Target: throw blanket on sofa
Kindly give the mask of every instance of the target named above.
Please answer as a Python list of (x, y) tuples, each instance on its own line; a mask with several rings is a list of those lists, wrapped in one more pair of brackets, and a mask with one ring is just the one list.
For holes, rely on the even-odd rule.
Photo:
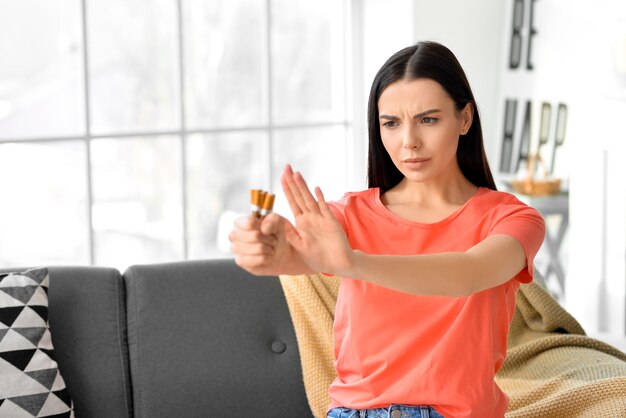
[[(586, 336), (577, 321), (568, 313), (540, 286), (534, 282), (520, 287), (516, 302), (516, 312), (511, 325), (507, 358), (495, 379), (510, 400), (507, 418), (532, 417), (626, 417), (626, 355), (612, 346)], [(280, 279), (294, 326), (300, 354), (305, 389), (309, 404), (316, 418), (324, 417), (329, 403), (328, 388), (335, 377), (333, 350), (332, 327), (339, 284), (339, 278), (319, 275), (281, 275)]]

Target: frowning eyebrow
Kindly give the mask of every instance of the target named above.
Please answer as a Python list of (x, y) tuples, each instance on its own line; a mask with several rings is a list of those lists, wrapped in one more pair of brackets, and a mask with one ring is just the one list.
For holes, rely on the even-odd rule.
[[(440, 112), (440, 109), (430, 109), (423, 112), (417, 114), (412, 117), (415, 119), (419, 119), (423, 117), (433, 113)], [(380, 113), (379, 118), (379, 119), (383, 119), (393, 121), (399, 120), (399, 117), (391, 115), (381, 114)]]

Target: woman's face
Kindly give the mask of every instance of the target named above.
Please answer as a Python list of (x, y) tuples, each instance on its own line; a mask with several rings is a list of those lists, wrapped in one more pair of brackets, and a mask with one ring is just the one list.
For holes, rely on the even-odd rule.
[(465, 134), (471, 125), (472, 111), (469, 104), (460, 112), (455, 109), (455, 104), (440, 84), (430, 79), (423, 78), (414, 80), (403, 80), (390, 84), (382, 93), (378, 101), (380, 132), (383, 144), (398, 170), (409, 180), (418, 182), (440, 178), (443, 179), (460, 174), (456, 156), (458, 143), (460, 135)]

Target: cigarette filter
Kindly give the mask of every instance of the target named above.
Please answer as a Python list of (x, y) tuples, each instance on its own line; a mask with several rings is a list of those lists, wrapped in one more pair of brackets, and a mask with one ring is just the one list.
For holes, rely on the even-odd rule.
[(260, 212), (261, 216), (264, 216), (268, 214), (272, 211), (275, 198), (275, 195), (268, 192), (265, 195), (262, 203)]
[(256, 217), (261, 217), (266, 215), (272, 211), (275, 198), (275, 195), (263, 190), (257, 189), (251, 189), (250, 192), (251, 210), (251, 214)]
[(259, 217), (260, 215), (261, 206), (260, 197), (261, 190), (257, 189), (251, 189), (250, 192), (251, 214), (254, 216)]

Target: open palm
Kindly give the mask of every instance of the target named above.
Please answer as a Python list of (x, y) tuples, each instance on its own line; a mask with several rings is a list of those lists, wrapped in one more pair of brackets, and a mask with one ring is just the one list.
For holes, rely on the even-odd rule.
[(329, 208), (320, 189), (316, 187), (315, 192), (317, 199), (312, 195), (304, 179), (300, 173), (294, 173), (288, 165), (281, 178), (281, 183), (291, 210), (295, 218), (295, 227), (287, 229), (287, 239), (303, 260), (312, 270), (344, 276), (349, 274), (352, 267), (352, 252), (342, 227)]

